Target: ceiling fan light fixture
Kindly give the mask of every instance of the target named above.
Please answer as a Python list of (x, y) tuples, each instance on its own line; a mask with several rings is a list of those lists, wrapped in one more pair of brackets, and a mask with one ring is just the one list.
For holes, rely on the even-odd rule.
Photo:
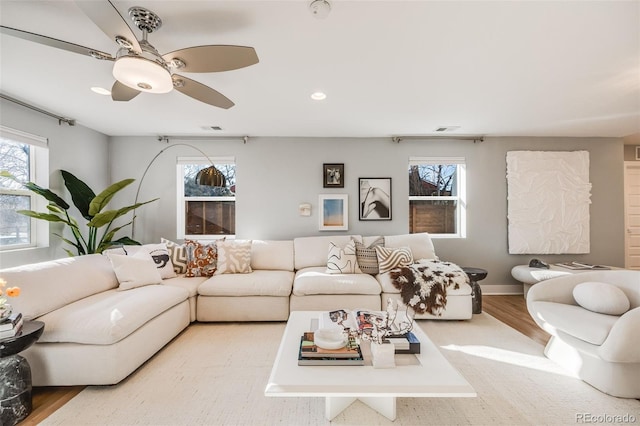
[(124, 55), (117, 58), (113, 67), (113, 75), (118, 81), (127, 86), (140, 91), (152, 93), (169, 93), (173, 88), (173, 83), (170, 72), (164, 67), (158, 63), (140, 56), (132, 55)]

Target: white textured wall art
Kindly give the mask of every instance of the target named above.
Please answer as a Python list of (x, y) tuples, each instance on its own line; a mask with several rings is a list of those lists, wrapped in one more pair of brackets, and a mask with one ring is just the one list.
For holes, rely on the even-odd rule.
[(589, 153), (585, 151), (566, 152), (542, 151), (509, 151), (507, 155), (508, 209), (508, 238), (510, 254), (567, 254), (590, 253), (590, 221), (589, 210), (591, 185), (589, 181)]

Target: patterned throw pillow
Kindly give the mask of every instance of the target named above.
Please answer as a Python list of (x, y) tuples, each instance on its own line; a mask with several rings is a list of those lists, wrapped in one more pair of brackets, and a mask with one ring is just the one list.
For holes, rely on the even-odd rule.
[(398, 267), (407, 266), (413, 263), (413, 258), (411, 250), (409, 247), (392, 248), (377, 246), (375, 248), (378, 260), (379, 268), (379, 273), (382, 274)]
[(252, 241), (250, 240), (243, 241), (239, 240), (217, 241), (218, 258), (216, 274), (241, 273), (252, 273), (251, 262), (251, 251)]
[(326, 274), (345, 274), (362, 273), (362, 272), (357, 263), (355, 240), (351, 240), (344, 248), (339, 247), (332, 242), (329, 243), (327, 266)]
[(379, 274), (379, 269), (378, 260), (375, 247), (384, 245), (384, 237), (381, 236), (375, 240), (368, 246), (365, 245), (355, 240), (357, 263), (363, 273), (374, 275)]
[(175, 273), (180, 274), (186, 273), (187, 265), (187, 251), (185, 246), (163, 238), (161, 238), (161, 243), (165, 244), (168, 250), (171, 262), (173, 266)]
[(216, 243), (206, 244), (202, 244), (197, 241), (186, 239), (184, 246), (186, 247), (187, 255), (187, 265), (185, 275), (186, 277), (213, 276), (216, 271), (217, 255)]

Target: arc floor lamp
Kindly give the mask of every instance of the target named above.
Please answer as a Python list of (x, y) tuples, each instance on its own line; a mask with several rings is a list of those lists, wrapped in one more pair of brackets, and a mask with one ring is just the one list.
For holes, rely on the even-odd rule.
[[(210, 157), (199, 148), (190, 144), (180, 143), (176, 143), (168, 146), (160, 151), (154, 156), (146, 167), (137, 187), (134, 204), (137, 204), (141, 187), (145, 177), (148, 171), (157, 158), (167, 150), (177, 146), (184, 146), (189, 147), (198, 151), (208, 160), (211, 165), (210, 166), (199, 171), (195, 178), (197, 184), (212, 187), (226, 187), (226, 178), (215, 166)], [(135, 225), (136, 213), (133, 209), (132, 230), (132, 238), (135, 239)]]

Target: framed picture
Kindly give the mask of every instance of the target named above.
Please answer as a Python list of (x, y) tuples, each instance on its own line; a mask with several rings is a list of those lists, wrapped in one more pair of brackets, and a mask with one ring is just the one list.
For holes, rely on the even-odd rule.
[(391, 178), (359, 178), (359, 220), (363, 221), (376, 220), (391, 220)]
[(635, 149), (635, 158), (636, 160), (640, 160), (640, 146), (636, 146)]
[(323, 188), (344, 188), (344, 163), (336, 164), (332, 164), (325, 163), (323, 166)]
[(321, 194), (319, 197), (319, 209), (320, 215), (319, 230), (321, 231), (338, 230), (348, 230), (348, 194)]

